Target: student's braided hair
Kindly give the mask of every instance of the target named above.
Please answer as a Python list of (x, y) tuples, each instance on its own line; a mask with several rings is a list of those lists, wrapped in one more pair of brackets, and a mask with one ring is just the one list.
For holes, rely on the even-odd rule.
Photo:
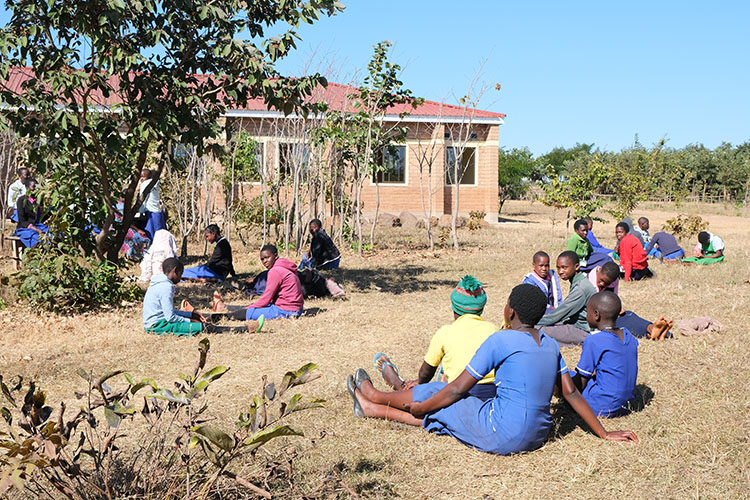
[(261, 248), (260, 252), (268, 251), (273, 255), (278, 255), (278, 250), (276, 246), (272, 244), (266, 244)]
[(509, 298), (509, 305), (515, 312), (522, 323), (528, 325), (536, 325), (543, 316), (546, 310), (546, 295), (537, 287), (530, 284), (521, 284), (513, 288)]

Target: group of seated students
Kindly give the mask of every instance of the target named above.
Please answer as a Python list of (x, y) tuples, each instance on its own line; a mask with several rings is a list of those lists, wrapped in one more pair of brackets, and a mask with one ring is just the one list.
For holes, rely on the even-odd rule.
[[(487, 299), (482, 283), (468, 275), (456, 287), (451, 295), (451, 306), (455, 322), (439, 329), (432, 339), (416, 380), (404, 381), (387, 355), (378, 352), (373, 362), (393, 392), (376, 391), (367, 372), (360, 368), (346, 379), (347, 388), (352, 398), (354, 415), (358, 417), (381, 418), (423, 427), (433, 433), (450, 435), (466, 445), (481, 451), (504, 455), (537, 449), (544, 443), (551, 427), (550, 402), (553, 392), (557, 390), (598, 437), (610, 440), (638, 441), (633, 431), (607, 432), (597, 417), (615, 417), (627, 413), (634, 397), (637, 374), (637, 341), (627, 330), (616, 326), (616, 319), (621, 309), (619, 298), (610, 291), (595, 293), (588, 302), (588, 322), (593, 332), (584, 343), (583, 351), (573, 379), (561, 354), (558, 342), (547, 333), (547, 328), (538, 326), (548, 307), (547, 295), (537, 286), (526, 283), (515, 286), (504, 307), (504, 330), (481, 318)], [(441, 363), (443, 374), (439, 381), (430, 382)]]
[[(143, 328), (150, 333), (188, 336), (214, 329), (208, 322), (223, 318), (245, 321), (247, 330), (260, 332), (266, 320), (281, 318), (296, 318), (301, 316), (304, 310), (304, 299), (306, 295), (343, 297), (346, 293), (333, 279), (324, 277), (314, 268), (300, 268), (290, 260), (279, 257), (277, 248), (269, 243), (260, 249), (260, 262), (267, 269), (252, 281), (250, 288), (261, 296), (247, 307), (227, 305), (219, 292), (213, 292), (211, 313), (207, 315), (199, 314), (187, 300), (183, 301), (179, 310), (174, 308), (174, 286), (184, 280), (204, 282), (223, 281), (230, 274), (235, 275), (230, 244), (226, 238), (222, 237), (218, 226), (212, 223), (204, 231), (205, 240), (216, 245), (207, 264), (185, 269), (176, 256), (176, 244), (173, 236), (164, 230), (157, 231), (153, 245), (143, 260), (148, 263), (143, 269), (151, 283), (144, 298), (143, 317)], [(329, 241), (321, 244), (320, 239), (311, 247), (307, 261), (323, 266), (332, 265), (330, 246), (338, 253), (330, 239), (321, 228), (321, 222), (315, 218), (309, 225), (314, 242), (317, 234), (323, 236)], [(153, 272), (156, 264), (161, 266), (161, 273)], [(340, 253), (335, 261), (337, 268), (340, 260)]]

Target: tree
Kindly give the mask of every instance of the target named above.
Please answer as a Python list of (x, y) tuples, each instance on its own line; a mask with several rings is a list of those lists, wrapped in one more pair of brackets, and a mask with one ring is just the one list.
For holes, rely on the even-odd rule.
[(499, 207), (498, 213), (500, 213), (506, 200), (519, 198), (527, 193), (529, 188), (529, 181), (537, 179), (539, 175), (538, 162), (533, 157), (533, 155), (528, 148), (514, 148), (508, 151), (500, 147), (498, 159), (498, 185)]
[[(51, 223), (54, 228), (78, 228), (67, 232), (87, 254), (95, 253), (100, 259), (116, 260), (124, 232), (146, 193), (136, 196), (139, 173), (148, 160), (149, 151), (155, 145), (158, 170), (152, 184), (158, 179), (170, 155), (170, 142), (194, 148), (200, 157), (221, 132), (219, 120), (228, 107), (243, 107), (249, 99), (262, 98), (266, 105), (290, 114), (297, 109), (304, 113), (312, 108), (305, 100), (325, 79), (318, 74), (299, 78), (282, 78), (273, 65), (296, 47), (296, 27), (344, 9), (336, 0), (247, 2), (235, 0), (194, 1), (164, 0), (48, 1), (8, 0), (5, 7), (13, 13), (10, 22), (0, 34), (0, 80), (7, 82), (11, 71), (22, 71), (26, 80), (20, 89), (0, 85), (0, 99), (6, 106), (1, 118), (4, 125), (12, 127), (19, 136), (41, 139), (29, 152), (29, 161), (52, 182), (48, 202), (57, 207), (75, 207), (56, 211)], [(125, 205), (122, 224), (115, 224), (115, 204), (123, 198)], [(94, 241), (86, 228), (92, 223), (102, 229)], [(265, 36), (268, 29), (281, 29), (279, 37)], [(17, 69), (31, 64), (30, 70)], [(114, 224), (116, 236), (109, 229)], [(249, 40), (240, 38), (246, 32)]]
[[(388, 61), (388, 53), (392, 43), (387, 40), (374, 46), (373, 55), (368, 65), (368, 74), (358, 89), (347, 97), (353, 112), (330, 112), (327, 119), (327, 136), (336, 141), (331, 145), (341, 150), (341, 159), (353, 166), (355, 234), (357, 241), (358, 254), (362, 252), (362, 191), (365, 181), (372, 177), (376, 186), (376, 210), (370, 234), (372, 244), (379, 206), (379, 187), (376, 174), (384, 168), (383, 156), (393, 143), (403, 141), (406, 136), (406, 129), (398, 123), (386, 123), (384, 119), (386, 115), (395, 106), (407, 104), (414, 110), (423, 100), (413, 97), (409, 89), (403, 88), (403, 83), (399, 80), (400, 66)], [(404, 117), (409, 111), (401, 111), (400, 118)]]

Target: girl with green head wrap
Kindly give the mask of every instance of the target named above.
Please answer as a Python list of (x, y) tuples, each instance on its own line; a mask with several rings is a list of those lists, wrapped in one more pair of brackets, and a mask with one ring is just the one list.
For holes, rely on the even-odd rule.
[(453, 311), (458, 315), (470, 314), (481, 315), (488, 299), (481, 282), (471, 275), (465, 275), (451, 293), (451, 303)]

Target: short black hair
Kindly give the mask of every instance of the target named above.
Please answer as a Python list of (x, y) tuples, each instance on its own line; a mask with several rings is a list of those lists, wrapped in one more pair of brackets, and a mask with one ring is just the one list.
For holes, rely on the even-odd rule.
[(174, 257), (171, 257), (164, 260), (162, 264), (162, 270), (164, 274), (168, 274), (172, 271), (176, 269), (180, 270), (184, 270), (184, 266), (180, 260)]
[(582, 226), (584, 226), (588, 227), (588, 222), (584, 219), (578, 219), (574, 224), (574, 229), (577, 230)]
[(705, 244), (709, 242), (710, 238), (710, 234), (708, 232), (702, 231), (698, 234), (698, 240), (701, 244)]
[(37, 183), (37, 181), (36, 179), (32, 177), (28, 177), (23, 183), (26, 188), (29, 188), (32, 183)]
[(602, 272), (614, 282), (614, 280), (618, 279), (620, 274), (620, 270), (619, 266), (615, 263), (611, 261), (609, 261), (602, 266)]
[(315, 218), (310, 221), (308, 225), (315, 225), (320, 228), (322, 228), (322, 223), (320, 219)]
[(566, 250), (559, 254), (557, 260), (562, 259), (567, 259), (571, 260), (574, 264), (578, 264), (580, 263), (580, 259), (579, 257), (575, 252), (570, 250)]
[(549, 256), (546, 252), (542, 251), (537, 251), (533, 256), (532, 263), (534, 263), (534, 264), (540, 259), (544, 257), (546, 257), (549, 261)]
[(616, 225), (616, 228), (623, 228), (627, 234), (628, 232), (629, 234), (630, 230), (628, 224), (624, 222), (621, 222)]
[(210, 224), (205, 228), (204, 232), (206, 232), (211, 233), (216, 235), (220, 235), (220, 229), (218, 225), (216, 224)]
[(25, 171), (30, 172), (30, 169), (27, 167), (19, 167), (16, 172), (19, 177), (23, 171)]
[(645, 222), (649, 222), (649, 219), (645, 217), (640, 217), (638, 220), (639, 225), (642, 221)]
[(278, 255), (278, 250), (276, 246), (272, 244), (265, 244), (267, 245), (263, 245), (260, 251), (261, 252), (268, 251), (272, 253), (274, 255)]
[(609, 290), (606, 290), (595, 294), (590, 298), (588, 304), (595, 306), (603, 319), (614, 322), (617, 318), (622, 309), (622, 303), (618, 296)]
[(547, 306), (545, 294), (535, 285), (527, 284), (521, 284), (513, 288), (509, 298), (509, 305), (515, 312), (521, 322), (527, 325), (536, 325), (540, 319), (544, 316)]

